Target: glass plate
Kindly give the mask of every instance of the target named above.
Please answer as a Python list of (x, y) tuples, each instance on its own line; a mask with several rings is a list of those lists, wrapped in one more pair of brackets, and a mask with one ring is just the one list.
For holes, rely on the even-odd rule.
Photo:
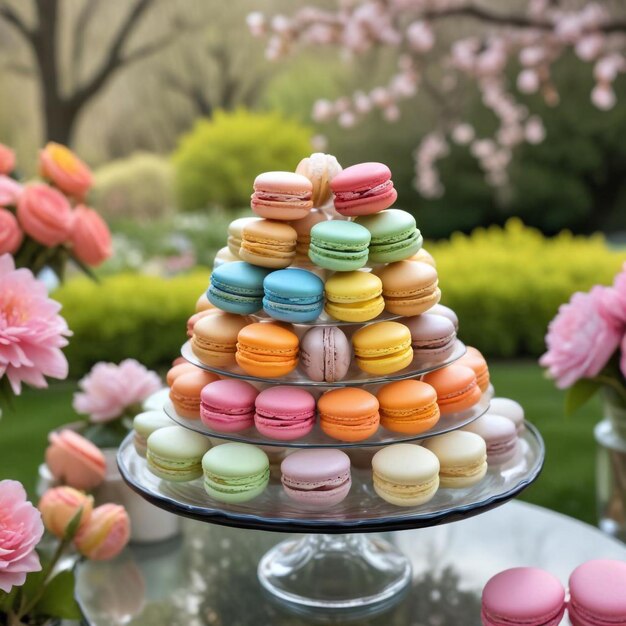
[[(404, 316), (389, 313), (384, 311), (375, 318), (364, 322), (350, 322), (337, 320), (324, 312), (314, 321), (303, 324), (294, 324), (294, 326), (306, 326), (307, 328), (317, 326), (361, 327), (376, 322), (401, 320)], [(264, 311), (248, 315), (256, 321), (277, 321)]]
[(381, 376), (373, 376), (362, 371), (356, 366), (354, 360), (344, 380), (333, 382), (323, 382), (312, 381), (301, 371), (299, 367), (289, 374), (279, 378), (260, 378), (248, 374), (236, 365), (234, 365), (227, 369), (212, 367), (201, 362), (192, 351), (189, 340), (182, 346), (181, 353), (184, 359), (202, 369), (227, 377), (271, 384), (280, 384), (296, 386), (303, 385), (309, 387), (323, 387), (328, 388), (332, 387), (359, 386), (366, 384), (377, 384), (414, 378), (451, 364), (465, 354), (467, 347), (457, 338), (453, 353), (448, 359), (441, 361), (426, 360), (416, 356), (408, 367), (393, 374)]
[(235, 505), (216, 502), (205, 493), (201, 479), (186, 483), (169, 483), (160, 480), (147, 469), (146, 461), (136, 453), (132, 442), (133, 434), (127, 436), (118, 451), (118, 464), (124, 480), (136, 491), (153, 504), (174, 513), (207, 522), (230, 526), (271, 531), (333, 533), (393, 531), (431, 526), (476, 515), (503, 503), (519, 494), (537, 478), (542, 468), (545, 454), (544, 442), (535, 427), (527, 423), (525, 431), (520, 439), (515, 457), (505, 465), (491, 469), (483, 480), (473, 487), (459, 490), (441, 489), (429, 503), (416, 507), (396, 507), (376, 496), (371, 483), (371, 470), (362, 469), (368, 459), (353, 460), (352, 478), (353, 484), (349, 495), (342, 503), (325, 510), (306, 509), (289, 499), (281, 487), (278, 465), (273, 465), (270, 483), (262, 495), (246, 503)]
[(357, 448), (378, 447), (395, 443), (419, 440), (442, 434), (462, 427), (472, 422), (485, 413), (489, 407), (489, 398), (484, 394), (479, 403), (467, 411), (453, 415), (442, 416), (434, 428), (418, 435), (407, 435), (400, 433), (395, 433), (384, 428), (380, 427), (375, 435), (363, 441), (357, 442), (344, 442), (333, 439), (325, 434), (317, 423), (309, 434), (297, 440), (291, 441), (279, 441), (265, 437), (254, 428), (237, 433), (221, 433), (213, 430), (199, 420), (189, 419), (179, 416), (169, 400), (163, 406), (164, 411), (173, 421), (182, 426), (213, 438), (249, 443), (256, 445), (289, 448), (323, 447), (338, 448)]

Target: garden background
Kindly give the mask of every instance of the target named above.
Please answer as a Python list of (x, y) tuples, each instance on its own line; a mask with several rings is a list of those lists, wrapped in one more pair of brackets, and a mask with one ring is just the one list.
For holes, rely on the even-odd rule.
[[(316, 149), (331, 152), (345, 166), (366, 160), (388, 163), (399, 195), (397, 206), (413, 213), (438, 266), (444, 304), (454, 308), (460, 319), (460, 337), (487, 355), (497, 395), (518, 399), (546, 439), (548, 454), (544, 476), (524, 498), (594, 523), (594, 445), (592, 430), (602, 411), (596, 402), (572, 417), (565, 418), (562, 397), (535, 362), (544, 349), (545, 329), (562, 301), (598, 282), (609, 284), (626, 258), (626, 106), (600, 111), (591, 104), (592, 73), (567, 54), (553, 68), (553, 83), (568, 96), (549, 108), (538, 95), (515, 94), (544, 120), (545, 140), (536, 144), (523, 144), (514, 151), (507, 186), (493, 189), (467, 146), (456, 145), (440, 165), (445, 194), (428, 200), (415, 191), (414, 149), (441, 117), (441, 102), (427, 93), (400, 103), (400, 118), (392, 123), (374, 111), (357, 126), (313, 122), (313, 103), (379, 85), (396, 61), (387, 52), (374, 49), (357, 60), (341, 60), (333, 50), (311, 47), (273, 64), (264, 57), (265, 42), (250, 37), (245, 17), (251, 10), (294, 11), (302, 1), (234, 2), (138, 0), (21, 2), (4, 0), (0, 6), (0, 142), (15, 147), (25, 175), (35, 174), (37, 148), (50, 140), (69, 144), (94, 170), (96, 183), (88, 202), (105, 217), (114, 233), (115, 256), (98, 270), (99, 283), (73, 275), (53, 291), (74, 334), (67, 350), (72, 379), (51, 386), (49, 393), (27, 389), (0, 421), (0, 476), (21, 479), (32, 491), (49, 429), (74, 419), (70, 401), (78, 380), (96, 362), (134, 357), (149, 367), (165, 372), (185, 338), (185, 323), (199, 294), (206, 288), (213, 256), (223, 244), (229, 221), (245, 213), (254, 176), (267, 169), (293, 170), (300, 159)], [(478, 91), (468, 86), (460, 103), (466, 118), (480, 135), (492, 132), (497, 120), (481, 105)], [(469, 28), (466, 19), (449, 22), (437, 44), (443, 46)], [(614, 82), (618, 103), (626, 96), (625, 80)]]

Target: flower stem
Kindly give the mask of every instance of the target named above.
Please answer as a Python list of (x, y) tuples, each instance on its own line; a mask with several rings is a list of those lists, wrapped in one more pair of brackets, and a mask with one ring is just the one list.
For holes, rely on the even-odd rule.
[(594, 376), (593, 380), (601, 384), (609, 386), (617, 392), (625, 402), (626, 400), (626, 388), (617, 380), (609, 376), (599, 375), (595, 377)]

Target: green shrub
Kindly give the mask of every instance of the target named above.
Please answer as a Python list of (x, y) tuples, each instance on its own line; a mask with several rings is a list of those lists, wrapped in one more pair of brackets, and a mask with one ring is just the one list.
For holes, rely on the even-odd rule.
[(567, 301), (573, 292), (588, 289), (596, 283), (610, 284), (626, 258), (626, 252), (616, 252), (608, 249), (602, 236), (580, 237), (565, 231), (553, 238), (546, 238), (537, 230), (526, 227), (517, 219), (510, 219), (504, 228), (477, 229), (469, 236), (455, 232), (449, 241), (426, 245), (437, 261), (443, 303), (453, 308), (460, 318), (460, 337), (469, 344), (477, 347), (490, 356), (512, 357), (522, 355), (539, 356), (545, 349), (544, 338), (547, 326), (561, 304)]
[(145, 221), (161, 218), (173, 212), (173, 174), (171, 164), (167, 158), (152, 153), (138, 152), (126, 158), (110, 162), (96, 170), (94, 186), (90, 200), (107, 219), (129, 219)]
[(191, 132), (182, 137), (180, 144), (173, 157), (175, 169), (175, 186), (180, 205), (185, 211), (202, 209), (211, 204), (221, 205), (228, 208), (246, 206), (249, 202), (253, 180), (260, 172), (275, 170), (294, 170), (300, 159), (311, 151), (311, 130), (307, 127), (287, 119), (276, 113), (253, 113), (241, 109), (230, 113), (218, 111), (211, 120), (202, 119), (198, 121)]
[(165, 366), (180, 354), (180, 347), (186, 339), (186, 321), (193, 311), (196, 300), (207, 287), (210, 270), (199, 268), (190, 274), (168, 279), (151, 276), (124, 273), (103, 279), (100, 284), (81, 277), (71, 280), (52, 295), (63, 305), (62, 313), (74, 334), (66, 351), (72, 375), (78, 376), (84, 373), (96, 362), (101, 360), (116, 362), (128, 357), (134, 357), (149, 367)]
[[(588, 290), (595, 283), (609, 284), (626, 259), (626, 252), (609, 251), (601, 235), (583, 239), (564, 232), (550, 240), (513, 218), (504, 228), (477, 229), (471, 236), (456, 234), (448, 242), (427, 243), (427, 249), (436, 257), (442, 291), (442, 302), (452, 307), (460, 317), (460, 336), (466, 343), (478, 347), (488, 356), (509, 357), (525, 355), (537, 356), (544, 351), (544, 337), (548, 323), (562, 302), (566, 302), (575, 290)], [(82, 374), (98, 360), (116, 361), (133, 356), (152, 368), (167, 365), (179, 354), (180, 346), (185, 340), (186, 319), (193, 313), (195, 300), (208, 286), (209, 269), (199, 269), (190, 274), (169, 279), (133, 274), (121, 274), (104, 279), (99, 285), (82, 278), (71, 280), (53, 294), (63, 305), (63, 314), (74, 333), (67, 351), (73, 375)]]

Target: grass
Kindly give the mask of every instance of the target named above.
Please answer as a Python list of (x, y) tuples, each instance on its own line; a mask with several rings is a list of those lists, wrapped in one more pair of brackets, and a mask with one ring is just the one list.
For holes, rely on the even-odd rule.
[[(593, 437), (593, 427), (601, 414), (600, 403), (596, 400), (574, 417), (566, 418), (563, 414), (563, 395), (555, 389), (551, 382), (544, 378), (542, 370), (533, 362), (493, 362), (491, 366), (492, 379), (498, 395), (515, 398), (524, 405), (528, 419), (538, 426), (546, 442), (547, 456), (544, 471), (537, 483), (524, 493), (522, 499), (550, 508), (591, 523), (595, 523), (595, 443)], [(0, 423), (0, 478), (12, 478), (22, 481), (32, 494), (35, 486), (37, 466), (42, 461), (48, 430), (77, 418), (71, 407), (71, 399), (75, 386), (71, 383), (54, 384), (47, 392), (29, 390), (16, 400), (14, 410), (6, 412)]]

